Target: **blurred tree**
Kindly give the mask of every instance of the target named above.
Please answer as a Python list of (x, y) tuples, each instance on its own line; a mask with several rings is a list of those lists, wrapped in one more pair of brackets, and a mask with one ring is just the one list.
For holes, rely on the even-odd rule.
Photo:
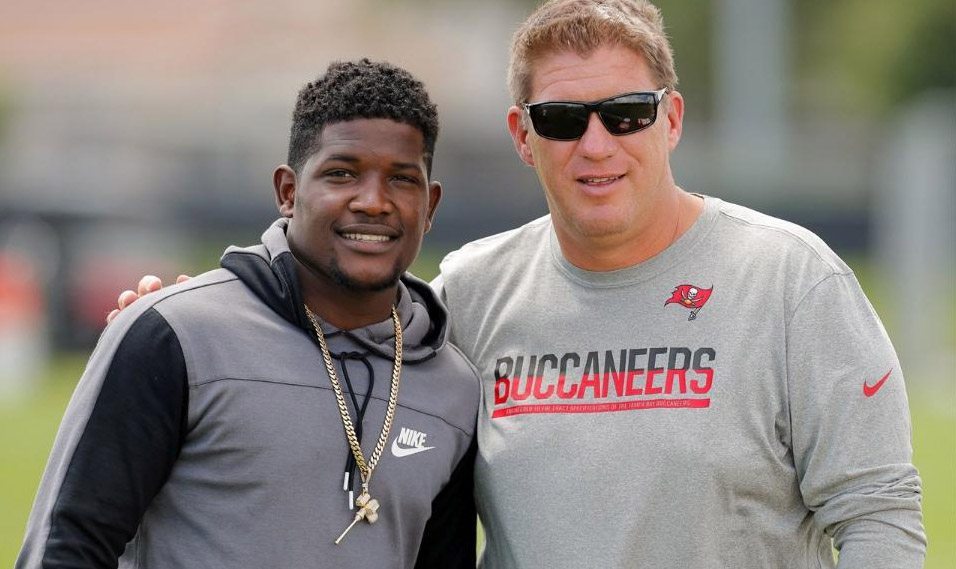
[(879, 118), (890, 108), (927, 89), (941, 87), (956, 88), (956, 3), (952, 0), (911, 0), (904, 2), (888, 0), (801, 0), (794, 3), (797, 49), (798, 95), (795, 110), (807, 112), (830, 106), (840, 112)]
[(939, 0), (937, 10), (926, 14), (918, 21), (913, 32), (907, 36), (899, 52), (893, 66), (899, 73), (899, 81), (891, 86), (890, 103), (898, 103), (921, 91), (937, 88), (956, 89), (956, 2)]
[(702, 0), (691, 2), (684, 0), (659, 0), (654, 3), (660, 8), (663, 15), (667, 33), (675, 53), (675, 63), (679, 79), (679, 89), (686, 100), (689, 112), (688, 119), (694, 122), (711, 119), (711, 106), (709, 102), (713, 93), (714, 68), (713, 55), (714, 3), (710, 0)]

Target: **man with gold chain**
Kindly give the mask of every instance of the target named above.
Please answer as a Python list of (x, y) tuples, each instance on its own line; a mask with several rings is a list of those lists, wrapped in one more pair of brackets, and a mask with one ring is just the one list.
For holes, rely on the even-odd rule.
[(429, 178), (438, 126), (436, 110), (420, 82), (394, 65), (364, 61), (332, 64), (325, 75), (301, 89), (295, 108), (287, 164), (276, 168), (273, 178), (280, 219), (264, 232), (260, 246), (227, 249), (220, 268), (152, 296), (119, 316), (100, 339), (63, 419), (32, 513), (17, 568), (196, 567), (223, 569), (277, 567), (453, 568), (475, 566), (475, 514), (472, 497), (472, 470), (479, 385), (473, 366), (448, 342), (447, 314), (427, 284), (405, 273), (431, 224), (442, 188)]

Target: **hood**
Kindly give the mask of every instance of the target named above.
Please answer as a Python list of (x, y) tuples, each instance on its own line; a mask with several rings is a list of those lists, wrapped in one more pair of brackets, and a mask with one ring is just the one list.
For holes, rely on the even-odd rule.
[[(233, 273), (271, 309), (312, 337), (311, 324), (306, 314), (296, 271), (296, 262), (289, 249), (286, 237), (287, 218), (280, 218), (262, 234), (262, 244), (244, 248), (232, 246), (225, 251), (220, 265)], [(446, 310), (427, 283), (406, 272), (400, 277), (397, 307), (403, 331), (403, 361), (409, 364), (430, 359), (446, 343), (448, 334), (448, 320)], [(356, 350), (356, 344), (369, 351), (389, 359), (394, 358), (394, 330), (390, 319), (353, 330), (341, 330), (319, 319), (332, 353)]]

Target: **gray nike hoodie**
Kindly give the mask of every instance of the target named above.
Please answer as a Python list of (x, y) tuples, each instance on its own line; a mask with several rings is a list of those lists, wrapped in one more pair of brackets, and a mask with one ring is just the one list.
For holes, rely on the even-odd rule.
[[(447, 315), (427, 284), (407, 274), (401, 278), (398, 307), (404, 335), (401, 386), (391, 434), (371, 483), (371, 494), (381, 502), (377, 524), (359, 523), (339, 546), (332, 542), (353, 519), (343, 474), (356, 475), (330, 382), (303, 307), (293, 260), (285, 236), (286, 220), (280, 219), (263, 234), (261, 246), (227, 249), (221, 268), (147, 296), (125, 310), (103, 333), (64, 416), (31, 515), (17, 568), (110, 567), (296, 568), (301, 567), (474, 567), (475, 516), (472, 495), (472, 467), (479, 386), (475, 370), (447, 340)], [(394, 354), (394, 331), (391, 319), (349, 332), (323, 324), (351, 414), (360, 432), (365, 457), (372, 453), (384, 419)]]

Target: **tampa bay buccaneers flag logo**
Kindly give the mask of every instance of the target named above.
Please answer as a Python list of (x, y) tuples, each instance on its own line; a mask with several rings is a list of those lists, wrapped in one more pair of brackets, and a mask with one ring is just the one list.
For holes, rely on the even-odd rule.
[(696, 319), (697, 314), (706, 303), (712, 294), (713, 287), (706, 289), (689, 284), (682, 284), (676, 286), (670, 298), (665, 301), (665, 306), (672, 303), (678, 304), (690, 310), (689, 321)]

